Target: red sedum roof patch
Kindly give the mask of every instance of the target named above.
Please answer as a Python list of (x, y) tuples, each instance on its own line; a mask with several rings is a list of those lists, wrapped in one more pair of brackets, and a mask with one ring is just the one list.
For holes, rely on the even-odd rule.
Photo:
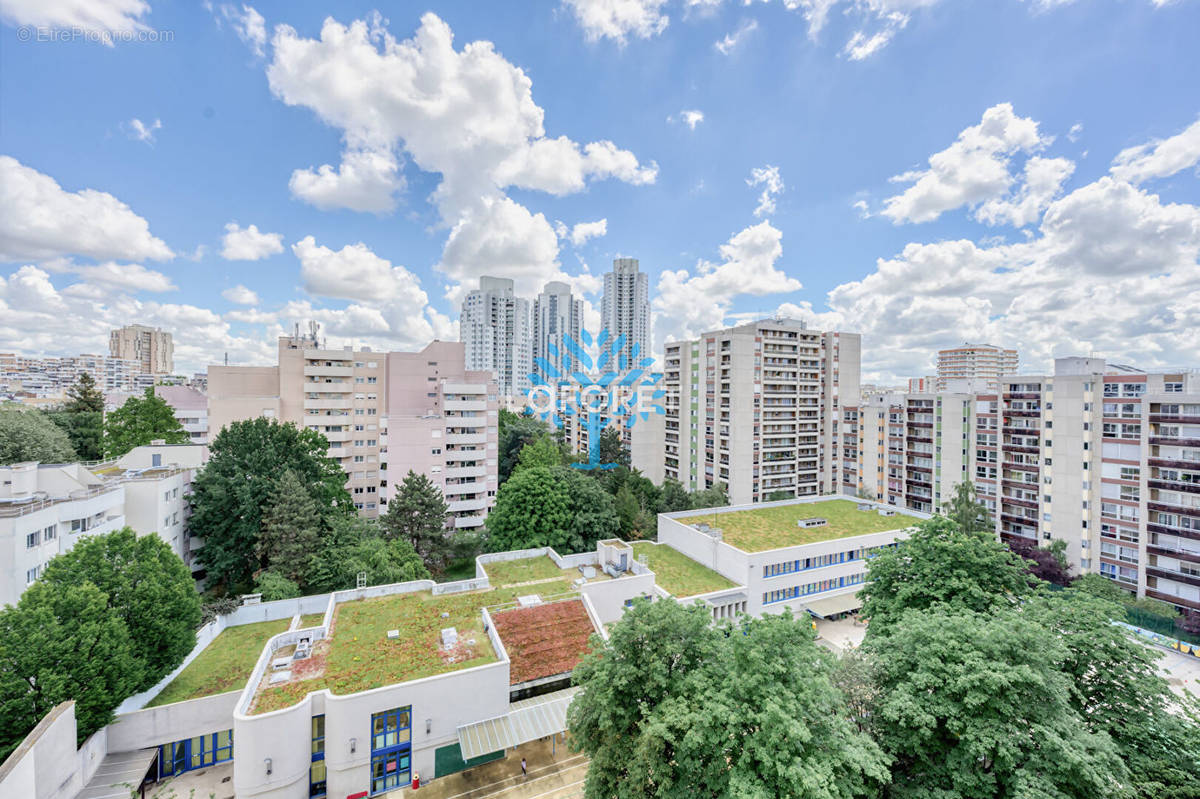
[(581, 600), (577, 599), (499, 612), (493, 616), (493, 621), (510, 659), (510, 685), (571, 672), (588, 650), (588, 638), (595, 631)]

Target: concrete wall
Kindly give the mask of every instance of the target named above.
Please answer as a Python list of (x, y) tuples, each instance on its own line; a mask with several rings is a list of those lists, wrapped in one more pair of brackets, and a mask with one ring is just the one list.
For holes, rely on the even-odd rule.
[(92, 735), (77, 750), (75, 746), (77, 731), (74, 701), (67, 701), (53, 708), (26, 737), (22, 743), (0, 766), (0, 797), (28, 799), (72, 799), (93, 776), (107, 753), (107, 728), (103, 728)]
[(233, 712), (241, 691), (234, 691), (221, 694), (139, 710), (118, 715), (106, 729), (108, 734), (107, 751), (112, 752), (127, 752), (233, 728)]
[(580, 591), (590, 602), (601, 625), (620, 620), (625, 610), (625, 601), (641, 596), (654, 597), (655, 578), (653, 573), (647, 570), (642, 574), (629, 574), (619, 578), (589, 582), (582, 586)]

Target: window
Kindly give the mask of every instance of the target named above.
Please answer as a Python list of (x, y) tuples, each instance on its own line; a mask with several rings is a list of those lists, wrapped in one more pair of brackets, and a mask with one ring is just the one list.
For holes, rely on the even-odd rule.
[(157, 453), (152, 455), (152, 467), (161, 467), (162, 463), (162, 455)]
[(45, 528), (43, 532), (43, 541), (50, 541), (56, 539), (57, 529), (57, 525), (50, 525)]
[(27, 549), (36, 548), (41, 542), (41, 530), (26, 534), (26, 545)]
[(411, 783), (411, 706), (371, 715), (371, 793), (375, 794), (398, 787), (407, 786)]
[(165, 777), (231, 760), (233, 756), (232, 730), (217, 732), (159, 746), (159, 777)]
[(325, 751), (325, 715), (320, 715), (312, 717), (311, 746), (310, 786), (309, 797), (324, 797), (327, 791), (326, 780)]
[(33, 583), (38, 579), (38, 573), (39, 569), (35, 567), (27, 570), (26, 582), (28, 586)]

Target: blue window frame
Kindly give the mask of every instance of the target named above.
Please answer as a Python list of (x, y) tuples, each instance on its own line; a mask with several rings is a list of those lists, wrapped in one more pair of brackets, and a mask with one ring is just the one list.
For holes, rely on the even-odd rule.
[(408, 786), (411, 782), (411, 706), (373, 714), (371, 721), (371, 795), (400, 787)]
[(310, 792), (309, 797), (325, 797), (327, 792), (327, 783), (325, 759), (325, 715), (317, 715), (312, 718), (311, 738)]
[(206, 767), (233, 759), (233, 740), (232, 729), (161, 745), (159, 749), (159, 777), (171, 776), (195, 769)]

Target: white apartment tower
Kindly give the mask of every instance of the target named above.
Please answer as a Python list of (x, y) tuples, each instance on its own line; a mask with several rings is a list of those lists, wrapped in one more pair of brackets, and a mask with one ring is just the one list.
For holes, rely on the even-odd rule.
[(858, 334), (809, 330), (803, 322), (789, 319), (766, 319), (705, 334), (693, 341), (667, 342), (664, 349), (665, 416), (653, 416), (633, 428), (632, 464), (653, 479), (673, 478), (691, 491), (724, 484), (734, 505), (792, 496), (802, 497), (839, 491), (837, 432), (842, 403), (858, 405), (861, 340)]
[(172, 333), (138, 324), (133, 324), (111, 331), (110, 336), (110, 352), (113, 357), (132, 361), (140, 365), (141, 373), (156, 375), (161, 374), (168, 375), (174, 372)]
[[(996, 388), (1000, 376), (1017, 372), (1019, 360), (1018, 352), (1014, 349), (1006, 349), (988, 344), (968, 344), (958, 347), (938, 351), (936, 390), (942, 391), (947, 389), (950, 381), (959, 380), (970, 380), (981, 381), (991, 388)], [(925, 385), (924, 390), (928, 391), (932, 388)]]
[(582, 327), (583, 307), (582, 300), (573, 297), (569, 284), (553, 281), (547, 283), (541, 293), (535, 298), (533, 306), (533, 326), (532, 355), (534, 359), (534, 371), (541, 372), (536, 360), (542, 358), (561, 374), (571, 369), (571, 358), (564, 352), (563, 341), (564, 333), (578, 340)]
[(624, 335), (628, 346), (626, 352), (631, 352), (634, 345), (638, 346), (639, 357), (651, 356), (651, 336), (648, 276), (639, 271), (639, 260), (632, 258), (619, 258), (614, 260), (612, 271), (604, 275), (601, 327), (613, 337)]
[(480, 278), (480, 289), (469, 292), (462, 304), (460, 318), (460, 336), (466, 351), (466, 369), (472, 371), (489, 371), (495, 374), (501, 396), (512, 397), (522, 395), (528, 390), (530, 382), (528, 377), (532, 369), (532, 335), (529, 300), (515, 296), (513, 280), (485, 276)]

